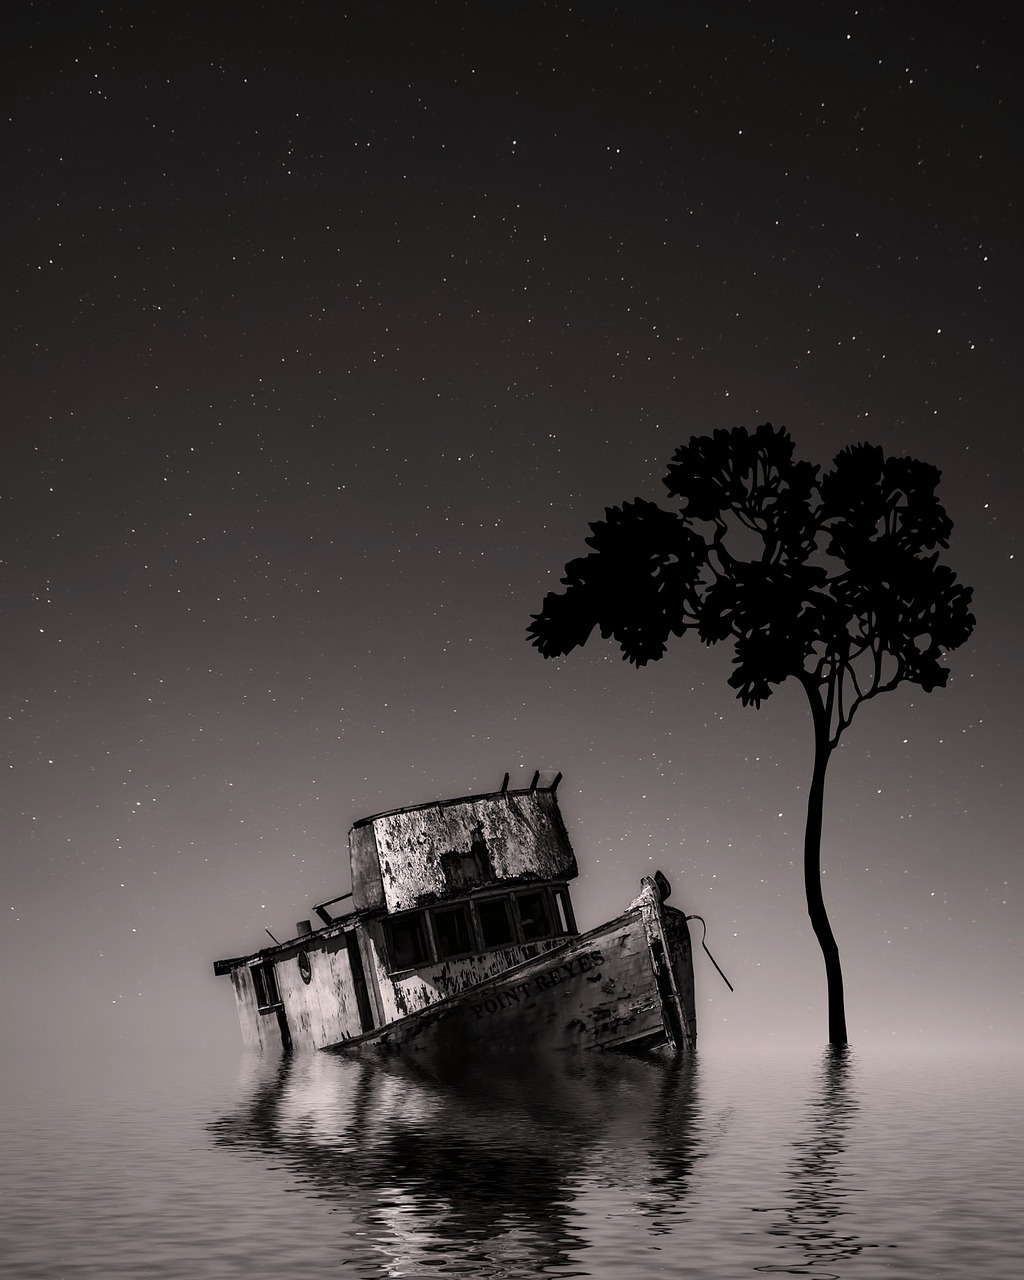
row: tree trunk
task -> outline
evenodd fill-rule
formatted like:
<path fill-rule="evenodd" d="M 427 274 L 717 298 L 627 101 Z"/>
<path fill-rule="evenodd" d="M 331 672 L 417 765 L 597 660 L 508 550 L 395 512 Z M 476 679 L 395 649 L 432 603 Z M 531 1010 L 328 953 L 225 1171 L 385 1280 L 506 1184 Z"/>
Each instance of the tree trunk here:
<path fill-rule="evenodd" d="M 814 760 L 807 806 L 804 847 L 804 881 L 808 914 L 823 955 L 827 982 L 829 1038 L 830 1044 L 839 1046 L 848 1044 L 842 971 L 839 952 L 826 911 L 822 892 L 820 859 L 825 776 L 831 753 L 829 742 L 829 721 L 817 687 L 805 685 L 811 707 L 814 726 Z"/>

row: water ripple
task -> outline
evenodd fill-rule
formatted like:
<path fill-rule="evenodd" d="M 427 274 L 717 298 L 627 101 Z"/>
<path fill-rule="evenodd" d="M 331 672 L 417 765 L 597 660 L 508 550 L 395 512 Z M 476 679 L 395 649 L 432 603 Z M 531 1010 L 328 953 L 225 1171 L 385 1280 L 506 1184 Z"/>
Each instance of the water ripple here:
<path fill-rule="evenodd" d="M 120 1059 L 96 1063 L 38 1062 L 11 1077 L 4 1090 L 5 1158 L 0 1176 L 0 1276 L 25 1280 L 96 1277 L 171 1280 L 186 1276 L 255 1280 L 300 1272 L 306 1277 L 580 1277 L 690 1277 L 713 1280 L 769 1274 L 859 1280 L 977 1275 L 989 1280 L 1015 1280 L 1024 1240 L 1018 1209 L 1024 1188 L 1019 1149 L 1024 1120 L 1014 1064 L 993 1059 L 891 1059 L 828 1051 L 819 1055 L 705 1054 L 687 1060 L 592 1055 L 579 1058 L 368 1062 L 326 1055 L 224 1064 L 193 1056 Z"/>

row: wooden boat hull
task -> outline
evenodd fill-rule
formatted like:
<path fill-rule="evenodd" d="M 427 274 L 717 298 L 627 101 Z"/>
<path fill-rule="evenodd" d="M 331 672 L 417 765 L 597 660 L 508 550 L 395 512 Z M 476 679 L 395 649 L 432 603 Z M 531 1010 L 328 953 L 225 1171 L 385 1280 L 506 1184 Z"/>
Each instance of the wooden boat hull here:
<path fill-rule="evenodd" d="M 641 894 L 624 915 L 479 984 L 358 1037 L 324 1047 L 331 1051 L 410 1051 L 445 1048 L 455 1051 L 537 1049 L 612 1049 L 641 1050 L 664 1044 L 677 1050 L 693 1048 L 696 1038 L 692 957 L 685 915 L 664 905 L 654 880 L 644 879 Z"/>

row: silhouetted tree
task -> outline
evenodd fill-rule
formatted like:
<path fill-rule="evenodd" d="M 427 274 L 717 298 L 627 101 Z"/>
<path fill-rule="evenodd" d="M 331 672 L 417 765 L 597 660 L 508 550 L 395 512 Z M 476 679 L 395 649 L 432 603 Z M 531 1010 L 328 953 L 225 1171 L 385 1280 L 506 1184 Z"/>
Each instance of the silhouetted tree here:
<path fill-rule="evenodd" d="M 963 643 L 972 632 L 971 589 L 960 585 L 934 548 L 945 547 L 953 525 L 934 494 L 941 474 L 935 467 L 909 458 L 884 458 L 881 448 L 860 443 L 838 453 L 831 471 L 819 478 L 819 466 L 795 460 L 789 432 L 765 422 L 752 433 L 743 427 L 694 438 L 676 451 L 663 482 L 680 507 L 678 514 L 641 499 L 608 509 L 604 521 L 590 525 L 592 553 L 566 564 L 563 593 L 548 593 L 528 632 L 543 657 L 562 655 L 585 643 L 595 627 L 620 645 L 624 658 L 640 667 L 663 656 L 668 638 L 694 629 L 705 644 L 733 640 L 735 669 L 729 681 L 744 705 L 760 706 L 778 684 L 793 677 L 806 692 L 815 735 L 804 843 L 804 876 L 808 913 L 823 954 L 827 979 L 830 1043 L 846 1044 L 847 1036 L 840 957 L 822 897 L 820 858 L 824 785 L 830 755 L 862 703 L 907 681 L 930 691 L 948 681 L 940 657 Z"/>

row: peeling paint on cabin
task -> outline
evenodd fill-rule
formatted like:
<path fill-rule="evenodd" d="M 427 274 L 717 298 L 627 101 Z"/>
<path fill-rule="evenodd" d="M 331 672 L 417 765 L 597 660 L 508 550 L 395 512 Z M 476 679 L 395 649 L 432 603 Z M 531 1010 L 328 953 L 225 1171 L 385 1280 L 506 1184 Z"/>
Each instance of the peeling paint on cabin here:
<path fill-rule="evenodd" d="M 242 966 L 232 970 L 230 974 L 239 1016 L 243 1044 L 248 1048 L 280 1051 L 282 1047 L 280 1034 L 276 1021 L 265 1017 L 259 1010 L 250 966 Z"/>
<path fill-rule="evenodd" d="M 343 937 L 331 940 L 333 946 L 303 948 L 312 975 L 308 985 L 302 978 L 298 960 L 298 949 L 276 965 L 279 990 L 294 1042 L 304 1047 L 318 1048 L 361 1031 L 352 972 Z"/>
<path fill-rule="evenodd" d="M 576 861 L 552 790 L 533 790 L 501 793 L 386 813 L 355 824 L 350 834 L 350 851 L 353 868 L 353 905 L 358 911 L 382 906 L 392 913 L 462 896 L 480 888 L 505 883 L 574 878 L 578 873 Z"/>
<path fill-rule="evenodd" d="M 249 1048 L 280 1052 L 285 1046 L 282 1023 L 294 1048 L 317 1048 L 362 1034 L 355 986 L 343 933 L 333 937 L 311 936 L 307 939 L 298 939 L 287 949 L 230 970 L 239 1016 L 243 1043 Z M 267 1008 L 259 1007 L 253 975 L 256 964 L 272 964 L 279 1002 Z M 300 953 L 305 956 L 310 976 L 308 982 L 303 978 L 299 960 Z"/>
<path fill-rule="evenodd" d="M 383 909 L 385 904 L 380 865 L 372 826 L 357 824 L 349 831 L 349 844 L 353 908 L 358 911 L 367 911 Z"/>

